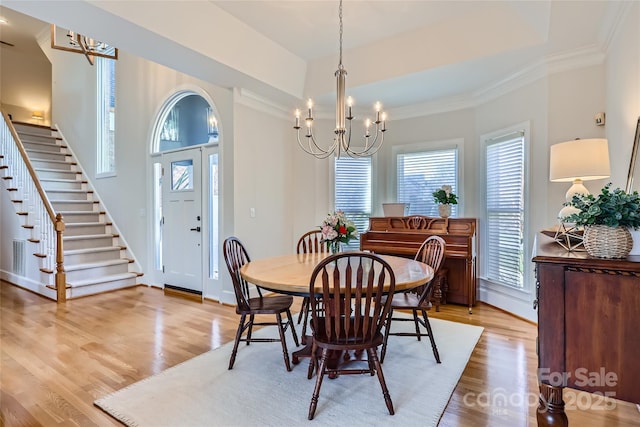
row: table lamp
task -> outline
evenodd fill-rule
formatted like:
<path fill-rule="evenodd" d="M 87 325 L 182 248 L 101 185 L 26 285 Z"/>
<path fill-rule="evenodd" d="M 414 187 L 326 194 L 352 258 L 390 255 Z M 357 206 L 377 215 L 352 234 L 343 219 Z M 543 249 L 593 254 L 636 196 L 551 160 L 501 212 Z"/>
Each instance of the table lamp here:
<path fill-rule="evenodd" d="M 572 182 L 573 184 L 565 194 L 565 200 L 570 203 L 574 195 L 579 194 L 586 195 L 590 193 L 583 184 L 584 181 L 608 178 L 610 174 L 608 144 L 606 139 L 578 139 L 560 143 L 550 146 L 550 181 L 555 182 Z M 579 250 L 583 243 L 582 229 L 574 224 L 566 223 L 562 220 L 574 213 L 579 213 L 578 209 L 572 206 L 564 206 L 558 214 L 559 226 L 555 233 L 554 240 L 568 251 Z"/>
<path fill-rule="evenodd" d="M 608 178 L 610 174 L 608 143 L 606 139 L 578 139 L 557 144 L 550 146 L 550 182 L 574 182 L 566 193 L 565 200 L 570 203 L 574 195 L 579 194 L 587 195 L 589 192 L 582 182 L 587 181 Z M 571 206 L 564 206 L 557 215 L 560 221 L 578 210 Z"/>

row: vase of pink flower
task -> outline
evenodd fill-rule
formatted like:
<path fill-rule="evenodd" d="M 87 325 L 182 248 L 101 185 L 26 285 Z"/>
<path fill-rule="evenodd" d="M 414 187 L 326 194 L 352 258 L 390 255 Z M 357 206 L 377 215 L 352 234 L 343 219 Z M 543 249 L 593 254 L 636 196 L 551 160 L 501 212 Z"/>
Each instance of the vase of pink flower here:
<path fill-rule="evenodd" d="M 351 240 L 357 239 L 357 231 L 354 223 L 346 217 L 343 211 L 338 210 L 327 216 L 320 227 L 322 232 L 322 238 L 321 243 L 326 243 L 329 250 L 332 254 L 339 252 L 343 243 L 346 244 Z"/>

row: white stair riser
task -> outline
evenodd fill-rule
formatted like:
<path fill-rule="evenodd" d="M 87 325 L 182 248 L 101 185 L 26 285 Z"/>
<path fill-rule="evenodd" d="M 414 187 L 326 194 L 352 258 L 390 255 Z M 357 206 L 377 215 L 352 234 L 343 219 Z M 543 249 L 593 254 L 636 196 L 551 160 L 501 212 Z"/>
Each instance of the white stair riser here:
<path fill-rule="evenodd" d="M 116 281 L 112 281 L 88 286 L 73 287 L 73 283 L 69 283 L 72 287 L 67 290 L 67 298 L 69 299 L 111 291 L 113 290 L 136 286 L 136 276 L 129 278 Z"/>
<path fill-rule="evenodd" d="M 50 199 L 57 200 L 91 200 L 91 193 L 81 192 L 71 192 L 63 190 L 52 189 L 52 190 L 47 191 L 47 195 L 48 195 Z"/>
<path fill-rule="evenodd" d="M 128 263 L 123 263 L 121 264 L 103 266 L 78 270 L 70 270 L 71 266 L 67 267 L 66 276 L 67 282 L 80 281 L 88 279 L 98 278 L 114 274 L 128 273 Z"/>
<path fill-rule="evenodd" d="M 47 192 L 51 190 L 83 190 L 83 183 L 80 181 L 41 181 L 43 187 Z"/>
<path fill-rule="evenodd" d="M 74 171 L 67 171 L 61 170 L 57 171 L 49 170 L 36 170 L 37 174 L 40 179 L 76 179 L 78 173 Z"/>
<path fill-rule="evenodd" d="M 60 153 L 62 147 L 54 143 L 47 141 L 27 141 L 23 140 L 23 145 L 26 151 L 34 150 L 47 151 L 49 152 Z"/>
<path fill-rule="evenodd" d="M 119 248 L 115 248 L 112 250 L 107 251 L 87 252 L 71 254 L 65 254 L 64 261 L 66 266 L 75 265 L 85 263 L 89 263 L 101 261 L 106 261 L 120 259 L 121 253 L 122 252 Z"/>
<path fill-rule="evenodd" d="M 97 204 L 92 201 L 70 201 L 64 200 L 64 201 L 53 199 L 52 202 L 53 207 L 57 212 L 64 211 L 86 211 L 90 212 L 94 210 L 94 206 Z"/>
<path fill-rule="evenodd" d="M 114 244 L 114 238 L 110 236 L 98 238 L 89 239 L 69 240 L 67 239 L 63 240 L 63 244 L 64 250 L 87 249 L 101 247 L 110 246 Z"/>
<path fill-rule="evenodd" d="M 23 143 L 26 141 L 32 141 L 43 142 L 47 143 L 56 144 L 59 140 L 50 133 L 46 133 L 30 131 L 26 131 L 20 135 L 20 138 Z"/>
<path fill-rule="evenodd" d="M 66 228 L 64 234 L 68 236 L 77 236 L 99 234 L 107 234 L 107 224 L 93 224 L 77 226 L 72 224 L 68 224 Z"/>
<path fill-rule="evenodd" d="M 58 212 L 62 214 L 64 222 L 68 225 L 69 224 L 82 223 L 95 222 L 99 222 L 101 218 L 101 214 L 98 212 L 88 212 L 80 214 L 81 213 L 72 213 Z"/>
<path fill-rule="evenodd" d="M 30 159 L 33 166 L 37 169 L 56 169 L 62 171 L 75 171 L 75 166 L 68 162 L 57 162 L 50 160 L 45 159 L 43 160 Z"/>
<path fill-rule="evenodd" d="M 65 159 L 70 156 L 65 155 L 67 154 L 59 153 L 50 152 L 52 153 L 43 152 L 40 152 L 28 151 L 29 158 L 31 159 L 46 160 L 44 159 L 54 160 L 65 161 Z"/>

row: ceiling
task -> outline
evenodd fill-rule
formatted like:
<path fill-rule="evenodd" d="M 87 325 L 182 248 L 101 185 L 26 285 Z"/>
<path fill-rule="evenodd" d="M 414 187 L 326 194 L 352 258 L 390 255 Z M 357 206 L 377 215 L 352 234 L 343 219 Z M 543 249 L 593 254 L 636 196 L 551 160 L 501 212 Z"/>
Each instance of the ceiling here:
<path fill-rule="evenodd" d="M 540 68 L 549 69 L 560 61 L 580 63 L 579 56 L 594 61 L 602 60 L 608 42 L 625 10 L 625 1 L 555 1 L 546 0 L 524 1 L 461 1 L 345 0 L 343 8 L 343 63 L 348 72 L 346 91 L 362 104 L 381 100 L 388 109 L 400 111 L 408 106 L 442 105 L 462 100 L 468 102 Z M 247 26 L 307 65 L 302 88 L 288 91 L 287 96 L 273 98 L 287 107 L 309 95 L 322 104 L 330 105 L 335 99 L 335 81 L 333 74 L 338 64 L 338 2 L 325 0 L 253 1 L 211 1 L 200 3 L 217 12 L 216 19 L 236 20 L 238 25 Z M 10 25 L 0 25 L 0 39 L 15 45 L 12 49 L 36 49 L 34 35 L 47 27 L 47 23 L 30 18 L 6 7 L 0 7 L 0 16 L 5 16 Z M 105 41 L 118 40 L 117 48 L 135 53 L 140 50 L 131 43 L 143 43 L 143 37 L 118 39 L 121 28 L 102 29 Z M 286 75 L 290 69 L 287 64 L 265 58 L 265 64 L 256 64 L 254 68 L 271 67 Z M 176 17 L 172 25 L 183 27 L 183 35 L 197 31 L 186 17 Z M 240 70 L 238 80 L 212 81 L 218 84 L 242 87 L 242 80 L 252 71 Z M 144 5 L 148 13 L 171 2 L 137 1 L 128 5 Z M 278 89 L 278 84 L 259 77 L 260 85 L 254 85 L 259 93 L 262 86 Z M 146 43 L 166 43 L 168 53 L 170 43 L 156 30 L 155 39 Z M 185 61 L 174 64 L 165 57 L 163 63 L 180 70 Z M 187 42 L 177 46 L 185 50 L 198 50 Z M 10 5 L 30 2 L 4 1 Z M 57 15 L 53 12 L 50 19 L 53 23 Z M 107 12 L 118 14 L 113 7 Z"/>

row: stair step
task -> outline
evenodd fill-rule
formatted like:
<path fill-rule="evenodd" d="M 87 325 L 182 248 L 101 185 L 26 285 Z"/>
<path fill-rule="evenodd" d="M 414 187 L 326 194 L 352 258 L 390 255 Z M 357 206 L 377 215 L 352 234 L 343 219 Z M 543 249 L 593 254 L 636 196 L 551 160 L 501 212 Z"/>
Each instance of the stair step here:
<path fill-rule="evenodd" d="M 69 153 L 51 152 L 39 150 L 27 150 L 30 159 L 39 160 L 62 160 L 66 158 L 70 158 L 73 156 Z"/>
<path fill-rule="evenodd" d="M 63 247 L 67 250 L 89 249 L 99 247 L 112 246 L 115 239 L 112 234 L 93 234 L 70 236 L 65 234 L 63 237 Z"/>
<path fill-rule="evenodd" d="M 93 223 L 100 222 L 99 219 L 101 215 L 104 215 L 104 211 L 100 212 L 101 211 L 57 211 L 63 216 L 63 220 L 66 224 L 81 223 Z"/>
<path fill-rule="evenodd" d="M 66 250 L 64 251 L 65 265 L 83 264 L 117 260 L 121 259 L 120 257 L 122 248 L 115 246 L 109 246 L 105 247 L 85 248 L 80 249 Z"/>
<path fill-rule="evenodd" d="M 85 185 L 86 181 L 77 180 L 73 179 L 40 179 L 41 183 L 43 184 L 43 188 L 48 192 L 55 190 L 67 190 L 65 191 L 74 190 L 83 190 L 83 185 Z"/>
<path fill-rule="evenodd" d="M 103 277 L 116 274 L 128 273 L 130 261 L 127 259 L 114 259 L 112 260 L 108 260 L 85 263 L 73 265 L 65 262 L 65 266 L 67 282 L 73 282 L 89 280 L 103 281 Z"/>
<path fill-rule="evenodd" d="M 77 166 L 77 162 L 71 162 L 64 160 L 42 159 L 31 159 L 32 164 L 36 170 L 66 171 L 71 171 L 73 167 Z"/>
<path fill-rule="evenodd" d="M 48 154 L 56 154 L 62 156 L 71 157 L 71 153 L 66 153 L 62 151 L 60 145 L 51 145 L 51 148 L 49 150 L 45 150 L 38 145 L 36 149 L 28 145 L 24 147 L 29 157 L 38 158 L 43 155 Z M 32 145 L 36 143 L 28 142 L 24 144 L 28 144 Z"/>
<path fill-rule="evenodd" d="M 44 133 L 45 131 L 42 133 L 30 131 L 31 129 L 27 130 L 23 130 L 27 128 L 25 128 L 14 125 L 19 136 L 26 136 L 43 138 L 47 138 L 55 140 L 61 140 L 61 138 L 53 135 L 52 136 L 49 129 L 49 133 Z"/>
<path fill-rule="evenodd" d="M 70 236 L 86 235 L 93 234 L 106 234 L 106 228 L 110 225 L 106 223 L 94 222 L 89 222 L 87 223 L 72 223 L 66 224 L 65 234 L 67 234 Z"/>
<path fill-rule="evenodd" d="M 135 273 L 122 273 L 118 274 L 114 274 L 97 278 L 84 279 L 84 280 L 71 281 L 67 280 L 67 285 L 71 287 L 79 287 L 95 285 L 105 283 L 134 278 L 134 279 L 139 276 Z"/>
<path fill-rule="evenodd" d="M 75 170 L 51 169 L 38 169 L 37 167 L 36 171 L 39 178 L 40 179 L 52 178 L 55 179 L 73 179 L 77 176 L 81 175 L 83 172 Z"/>
<path fill-rule="evenodd" d="M 85 249 L 67 250 L 64 251 L 65 256 L 68 255 L 74 255 L 79 254 L 99 252 L 118 251 L 122 250 L 122 248 L 121 247 L 113 246 L 104 246 L 106 247 L 89 248 Z"/>
<path fill-rule="evenodd" d="M 61 195 L 65 195 L 64 196 L 63 200 L 90 200 L 91 196 L 94 192 L 91 190 L 84 190 L 78 189 L 80 190 L 52 189 L 47 189 L 47 195 L 55 195 L 59 199 Z"/>
<path fill-rule="evenodd" d="M 62 200 L 50 199 L 53 206 L 56 211 L 83 211 L 90 212 L 94 211 L 94 206 L 98 204 L 98 201 L 90 200 Z"/>
<path fill-rule="evenodd" d="M 63 149 L 69 148 L 65 145 L 60 145 L 55 142 L 46 141 L 42 141 L 23 139 L 21 136 L 21 140 L 25 149 L 29 152 L 30 151 L 58 152 L 59 152 Z"/>

